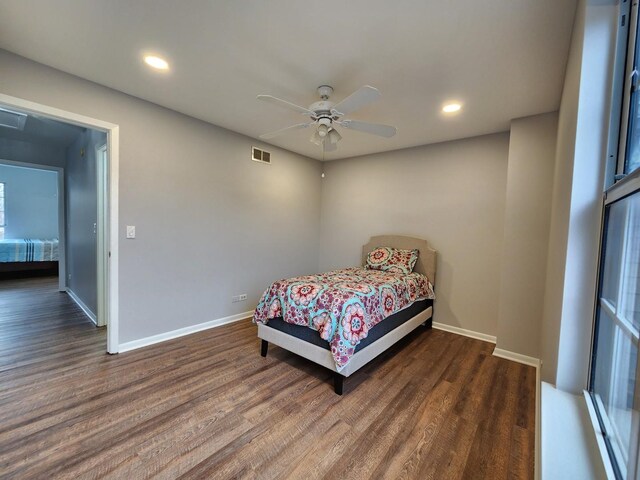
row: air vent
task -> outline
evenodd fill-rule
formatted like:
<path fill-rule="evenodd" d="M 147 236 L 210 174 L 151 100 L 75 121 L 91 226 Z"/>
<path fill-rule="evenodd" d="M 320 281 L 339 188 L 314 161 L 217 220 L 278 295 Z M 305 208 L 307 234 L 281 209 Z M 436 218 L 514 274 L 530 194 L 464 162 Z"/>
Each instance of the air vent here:
<path fill-rule="evenodd" d="M 5 127 L 19 130 L 23 130 L 27 118 L 26 114 L 11 111 L 0 108 L 0 127 Z"/>
<path fill-rule="evenodd" d="M 271 153 L 257 148 L 256 147 L 252 147 L 252 158 L 255 162 L 256 161 L 269 164 L 271 163 L 270 157 Z"/>

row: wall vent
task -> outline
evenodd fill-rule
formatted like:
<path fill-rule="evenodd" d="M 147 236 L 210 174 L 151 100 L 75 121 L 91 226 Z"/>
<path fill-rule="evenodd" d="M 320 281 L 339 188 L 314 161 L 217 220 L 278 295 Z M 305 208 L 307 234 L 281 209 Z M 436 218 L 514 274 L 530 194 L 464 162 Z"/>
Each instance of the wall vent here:
<path fill-rule="evenodd" d="M 271 153 L 257 148 L 256 147 L 252 147 L 252 160 L 264 163 L 270 164 L 271 162 Z"/>
<path fill-rule="evenodd" d="M 28 115 L 21 113 L 12 111 L 0 108 L 0 127 L 5 127 L 19 130 L 23 130 Z"/>

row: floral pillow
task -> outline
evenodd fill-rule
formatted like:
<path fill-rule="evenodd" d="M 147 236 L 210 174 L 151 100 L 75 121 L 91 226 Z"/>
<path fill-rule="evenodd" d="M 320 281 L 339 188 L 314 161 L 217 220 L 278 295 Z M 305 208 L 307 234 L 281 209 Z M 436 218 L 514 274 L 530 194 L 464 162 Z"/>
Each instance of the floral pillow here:
<path fill-rule="evenodd" d="M 366 268 L 369 269 L 385 271 L 393 273 L 401 273 L 407 275 L 412 273 L 418 258 L 419 252 L 417 249 L 409 250 L 405 250 L 388 247 L 378 247 L 369 253 L 367 257 L 367 263 Z"/>

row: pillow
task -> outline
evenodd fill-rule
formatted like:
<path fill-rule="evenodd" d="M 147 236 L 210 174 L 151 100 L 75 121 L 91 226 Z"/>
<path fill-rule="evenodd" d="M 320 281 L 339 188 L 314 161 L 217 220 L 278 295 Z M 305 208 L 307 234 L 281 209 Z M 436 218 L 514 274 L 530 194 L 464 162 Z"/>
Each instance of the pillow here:
<path fill-rule="evenodd" d="M 379 247 L 371 251 L 367 256 L 367 269 L 379 270 L 394 273 L 401 273 L 407 275 L 412 273 L 418 258 L 419 252 L 417 249 L 409 250 L 405 250 L 388 247 Z"/>

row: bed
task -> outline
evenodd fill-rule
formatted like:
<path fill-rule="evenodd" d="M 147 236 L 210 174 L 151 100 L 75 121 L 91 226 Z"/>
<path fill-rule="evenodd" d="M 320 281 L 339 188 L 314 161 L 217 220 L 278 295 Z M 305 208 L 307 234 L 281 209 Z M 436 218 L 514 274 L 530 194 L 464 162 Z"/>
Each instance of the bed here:
<path fill-rule="evenodd" d="M 32 271 L 46 271 L 54 273 L 58 271 L 58 239 L 2 239 L 0 242 L 0 273 L 10 273 Z"/>
<path fill-rule="evenodd" d="M 420 326 L 431 327 L 436 271 L 436 251 L 429 246 L 426 240 L 407 236 L 386 235 L 372 237 L 362 250 L 362 267 L 341 270 L 275 281 L 264 293 L 254 315 L 254 321 L 258 327 L 258 336 L 261 340 L 261 356 L 267 356 L 269 342 L 328 368 L 334 373 L 334 389 L 337 394 L 342 395 L 344 380 Z M 378 251 L 380 246 L 403 251 L 417 251 L 418 255 L 412 272 L 382 272 L 365 268 L 369 254 Z"/>

